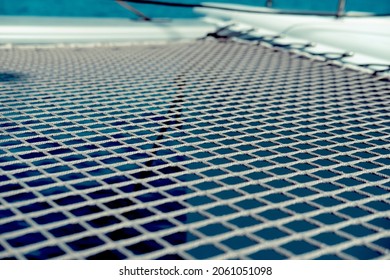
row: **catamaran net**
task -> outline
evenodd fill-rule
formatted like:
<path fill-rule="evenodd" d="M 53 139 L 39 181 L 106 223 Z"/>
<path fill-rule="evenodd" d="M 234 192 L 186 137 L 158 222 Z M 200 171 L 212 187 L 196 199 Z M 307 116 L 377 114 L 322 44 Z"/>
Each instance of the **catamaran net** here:
<path fill-rule="evenodd" d="M 390 199 L 389 120 L 390 84 L 388 80 L 273 48 L 242 43 L 203 40 L 194 42 L 125 46 L 34 48 L 15 47 L 0 49 L 0 259 L 304 259 L 390 259 Z"/>

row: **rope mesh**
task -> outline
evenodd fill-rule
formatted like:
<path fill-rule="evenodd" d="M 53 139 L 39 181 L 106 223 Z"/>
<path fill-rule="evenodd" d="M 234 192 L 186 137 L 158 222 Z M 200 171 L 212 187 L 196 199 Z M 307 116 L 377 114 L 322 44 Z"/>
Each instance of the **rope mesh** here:
<path fill-rule="evenodd" d="M 271 48 L 241 43 L 206 41 L 117 47 L 30 49 L 16 48 L 0 49 L 0 259 L 308 259 L 390 259 L 389 83 L 369 75 Z"/>

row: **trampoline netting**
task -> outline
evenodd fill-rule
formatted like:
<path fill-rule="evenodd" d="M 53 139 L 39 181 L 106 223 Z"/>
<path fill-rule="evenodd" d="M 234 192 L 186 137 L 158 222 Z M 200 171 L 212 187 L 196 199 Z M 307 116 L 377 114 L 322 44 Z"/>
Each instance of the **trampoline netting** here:
<path fill-rule="evenodd" d="M 16 47 L 0 51 L 0 259 L 307 259 L 388 259 L 390 255 L 390 219 L 389 118 L 390 84 L 388 80 L 269 47 L 233 42 L 204 41 L 124 46 L 33 48 Z"/>

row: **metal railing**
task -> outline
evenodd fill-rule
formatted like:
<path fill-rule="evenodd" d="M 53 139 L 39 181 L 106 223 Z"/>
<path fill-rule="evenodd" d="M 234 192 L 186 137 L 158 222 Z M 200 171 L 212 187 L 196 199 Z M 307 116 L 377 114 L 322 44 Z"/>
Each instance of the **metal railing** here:
<path fill-rule="evenodd" d="M 338 3 L 336 15 L 336 17 L 340 17 L 344 15 L 345 11 L 345 8 L 346 0 L 339 0 Z M 273 7 L 273 0 L 266 0 L 266 7 L 270 7 L 269 8 Z"/>
<path fill-rule="evenodd" d="M 291 15 L 318 16 L 327 16 L 339 18 L 348 16 L 349 17 L 355 17 L 378 16 L 389 16 L 389 13 L 345 13 L 346 0 L 338 0 L 337 10 L 333 12 L 323 11 L 316 11 L 294 10 L 281 10 L 277 9 L 271 10 L 257 10 L 247 9 L 239 7 L 234 7 L 217 5 L 197 3 L 191 3 L 193 4 L 158 0 L 115 0 L 119 3 L 124 3 L 124 2 L 141 4 L 156 5 L 173 7 L 188 8 L 207 8 L 235 12 L 242 12 L 256 14 L 268 14 Z M 126 9 L 134 13 L 139 17 L 145 20 L 153 20 L 142 13 L 133 7 L 129 5 L 121 5 Z M 266 7 L 273 7 L 274 3 L 273 0 L 266 0 Z"/>
<path fill-rule="evenodd" d="M 336 17 L 341 17 L 343 16 L 345 12 L 345 8 L 346 0 L 339 0 L 338 2 L 338 6 L 337 10 Z"/>

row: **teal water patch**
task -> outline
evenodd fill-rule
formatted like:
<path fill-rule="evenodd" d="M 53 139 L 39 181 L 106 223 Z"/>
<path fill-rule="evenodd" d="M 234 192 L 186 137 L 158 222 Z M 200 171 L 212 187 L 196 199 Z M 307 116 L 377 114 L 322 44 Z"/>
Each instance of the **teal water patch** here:
<path fill-rule="evenodd" d="M 0 15 L 15 16 L 43 16 L 86 17 L 125 17 L 136 18 L 133 14 L 123 8 L 112 0 L 81 0 L 77 1 L 59 0 L 54 1 L 50 0 L 2 0 L 0 3 Z M 285 9 L 325 11 L 336 11 L 338 0 L 329 0 L 325 1 L 311 0 L 273 0 L 273 6 L 276 8 Z M 150 17 L 177 18 L 188 18 L 199 17 L 191 9 L 151 5 L 130 4 Z M 363 0 L 347 0 L 346 11 L 363 11 L 379 13 L 390 13 L 390 1 L 386 0 L 373 0 L 369 1 Z M 230 3 L 265 7 L 267 0 L 212 0 L 207 2 Z M 203 2 L 198 0 L 169 0 L 170 2 L 191 3 L 197 4 Z"/>

